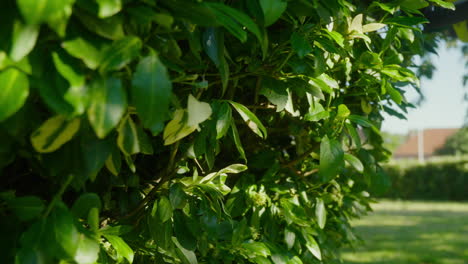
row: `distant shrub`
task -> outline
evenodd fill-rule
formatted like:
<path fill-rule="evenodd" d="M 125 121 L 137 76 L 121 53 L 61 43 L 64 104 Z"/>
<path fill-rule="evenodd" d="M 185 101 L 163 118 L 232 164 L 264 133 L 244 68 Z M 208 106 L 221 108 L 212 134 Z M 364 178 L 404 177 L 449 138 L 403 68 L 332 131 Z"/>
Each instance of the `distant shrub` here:
<path fill-rule="evenodd" d="M 391 164 L 385 166 L 385 170 L 391 179 L 392 183 L 392 188 L 382 196 L 389 198 L 414 199 L 441 200 L 468 200 L 468 157 L 459 158 L 441 159 L 422 164 L 414 162 L 408 162 L 404 163 L 400 162 Z"/>

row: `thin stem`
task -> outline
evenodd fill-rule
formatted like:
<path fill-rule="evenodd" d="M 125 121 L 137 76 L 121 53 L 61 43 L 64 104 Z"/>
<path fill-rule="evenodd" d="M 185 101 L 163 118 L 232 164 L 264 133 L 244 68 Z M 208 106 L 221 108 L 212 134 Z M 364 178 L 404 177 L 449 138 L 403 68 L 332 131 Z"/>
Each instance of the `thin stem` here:
<path fill-rule="evenodd" d="M 72 181 L 74 178 L 74 174 L 70 174 L 67 178 L 66 180 L 61 186 L 59 190 L 55 195 L 47 208 L 43 216 L 45 218 L 49 215 L 52 210 L 57 202 L 60 200 L 63 194 L 66 190 L 68 186 Z"/>

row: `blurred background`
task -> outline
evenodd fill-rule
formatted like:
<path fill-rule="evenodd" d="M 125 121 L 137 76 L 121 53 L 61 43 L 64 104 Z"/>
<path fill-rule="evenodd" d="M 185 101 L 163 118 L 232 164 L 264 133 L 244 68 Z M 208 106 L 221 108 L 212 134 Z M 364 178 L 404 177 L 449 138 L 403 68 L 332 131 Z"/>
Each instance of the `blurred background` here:
<path fill-rule="evenodd" d="M 386 264 L 468 264 L 468 134 L 467 121 L 468 99 L 466 86 L 468 77 L 468 46 L 466 42 L 468 37 L 468 26 L 465 20 L 466 33 L 454 32 L 448 25 L 443 32 L 439 32 L 437 48 L 431 53 L 418 58 L 414 63 L 418 67 L 413 70 L 421 75 L 421 85 L 419 90 L 408 87 L 405 98 L 416 107 L 405 112 L 405 119 L 398 113 L 385 114 L 386 119 L 382 125 L 386 146 L 393 154 L 385 166 L 385 170 L 392 182 L 392 187 L 385 193 L 380 196 L 373 208 L 374 212 L 353 223 L 364 242 L 358 246 L 343 253 L 344 263 L 353 264 L 361 263 Z"/>

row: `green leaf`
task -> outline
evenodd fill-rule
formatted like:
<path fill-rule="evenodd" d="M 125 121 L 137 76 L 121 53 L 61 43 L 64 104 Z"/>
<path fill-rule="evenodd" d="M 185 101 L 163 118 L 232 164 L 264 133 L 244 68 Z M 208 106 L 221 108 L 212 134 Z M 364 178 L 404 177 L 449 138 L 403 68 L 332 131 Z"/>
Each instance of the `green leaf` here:
<path fill-rule="evenodd" d="M 115 70 L 119 70 L 129 63 L 139 55 L 142 44 L 141 40 L 137 37 L 131 36 L 126 37 L 115 41 L 108 48 L 103 51 L 101 63 L 99 69 L 100 72 L 103 73 Z"/>
<path fill-rule="evenodd" d="M 24 24 L 17 19 L 14 24 L 11 49 L 9 53 L 12 60 L 19 61 L 29 54 L 34 47 L 36 43 L 39 33 L 40 28 L 38 25 Z"/>
<path fill-rule="evenodd" d="M 452 10 L 455 10 L 455 6 L 452 2 L 441 0 L 429 0 L 429 1 L 434 3 L 444 8 Z"/>
<path fill-rule="evenodd" d="M 180 17 L 189 21 L 194 24 L 202 26 L 215 26 L 217 25 L 216 21 L 216 17 L 211 9 L 202 4 L 193 2 L 189 0 L 175 0 L 171 1 L 164 1 L 164 5 L 165 5 L 177 16 L 175 17 Z"/>
<path fill-rule="evenodd" d="M 134 258 L 134 253 L 133 251 L 128 245 L 121 237 L 112 235 L 105 234 L 104 236 L 109 242 L 115 250 L 117 254 L 117 259 L 121 259 L 124 258 L 130 263 L 132 263 Z"/>
<path fill-rule="evenodd" d="M 198 264 L 198 262 L 195 254 L 194 251 L 188 250 L 186 249 L 181 245 L 176 237 L 172 237 L 172 240 L 173 242 L 180 251 L 182 253 L 183 259 L 184 261 L 182 262 L 189 264 Z"/>
<path fill-rule="evenodd" d="M 310 105 L 309 112 L 304 116 L 304 120 L 314 122 L 320 121 L 320 120 L 329 118 L 330 114 L 330 112 L 324 109 L 324 107 L 318 101 L 318 100 L 312 98 Z"/>
<path fill-rule="evenodd" d="M 88 30 L 95 33 L 100 36 L 108 39 L 115 40 L 125 38 L 124 25 L 124 17 L 118 14 L 104 19 L 100 19 L 95 16 L 84 11 L 79 11 L 75 9 L 73 13 Z"/>
<path fill-rule="evenodd" d="M 74 257 L 74 261 L 79 264 L 94 264 L 98 260 L 100 248 L 100 244 L 95 240 L 90 238 L 84 234 L 80 234 L 79 239 L 77 244 L 77 248 Z"/>
<path fill-rule="evenodd" d="M 0 101 L 0 122 L 6 119 L 12 115 L 16 112 L 22 107 L 26 100 L 29 94 L 29 82 L 27 76 L 19 70 L 12 68 L 8 68 L 7 70 L 0 72 L 0 82 L 1 86 Z"/>
<path fill-rule="evenodd" d="M 45 208 L 44 202 L 36 196 L 26 196 L 22 197 L 15 198 L 7 202 L 10 208 L 16 215 L 21 221 L 28 221 L 33 219 L 39 216 Z"/>
<path fill-rule="evenodd" d="M 174 143 L 187 136 L 196 130 L 196 126 L 187 126 L 186 123 L 185 111 L 181 109 L 177 109 L 174 114 L 174 117 L 166 126 L 163 133 L 164 145 L 169 145 Z"/>
<path fill-rule="evenodd" d="M 339 119 L 346 119 L 350 114 L 351 113 L 347 106 L 343 104 L 341 104 L 338 106 L 336 118 Z"/>
<path fill-rule="evenodd" d="M 62 13 L 64 9 L 69 8 L 74 1 L 72 0 L 16 0 L 17 4 L 20 11 L 23 17 L 28 24 L 38 24 L 46 21 Z"/>
<path fill-rule="evenodd" d="M 76 60 L 71 57 L 64 52 L 60 50 L 60 51 L 52 53 L 54 64 L 57 70 L 70 84 L 72 86 L 80 87 L 84 85 L 85 81 L 85 76 L 77 66 Z"/>
<path fill-rule="evenodd" d="M 362 30 L 364 33 L 376 31 L 386 26 L 385 24 L 379 23 L 371 23 L 364 25 L 362 28 Z"/>
<path fill-rule="evenodd" d="M 125 91 L 120 80 L 112 77 L 106 79 L 102 78 L 95 79 L 91 84 L 91 88 L 90 105 L 87 112 L 89 121 L 95 132 L 99 138 L 104 138 L 112 129 L 116 127 L 123 115 L 127 107 L 127 99 Z"/>
<path fill-rule="evenodd" d="M 410 17 L 402 16 L 398 16 L 385 20 L 384 23 L 387 24 L 391 24 L 404 27 L 408 27 L 413 28 L 414 25 L 417 25 L 425 23 L 429 23 L 429 22 L 426 18 L 417 16 Z"/>
<path fill-rule="evenodd" d="M 76 118 L 71 120 L 67 120 L 65 116 L 59 115 L 51 118 L 46 121 L 37 129 L 32 133 L 30 138 L 33 146 L 36 151 L 43 153 L 47 153 L 52 152 L 60 148 L 64 144 L 71 140 L 78 131 L 80 126 L 80 119 Z"/>
<path fill-rule="evenodd" d="M 212 110 L 209 104 L 205 102 L 201 102 L 199 101 L 194 97 L 190 94 L 189 93 L 188 100 L 187 108 L 188 116 L 187 125 L 192 127 L 193 126 L 197 127 L 198 125 L 206 120 L 211 116 L 212 112 Z"/>
<path fill-rule="evenodd" d="M 64 251 L 69 257 L 74 258 L 78 248 L 78 244 L 81 239 L 83 239 L 79 237 L 81 236 L 75 224 L 73 216 L 68 210 L 64 204 L 60 202 L 56 207 L 51 213 L 47 220 L 50 230 L 45 230 L 57 243 L 60 249 Z"/>
<path fill-rule="evenodd" d="M 104 18 L 112 16 L 116 14 L 121 11 L 122 7 L 122 0 L 96 0 L 96 1 L 99 6 L 98 16 L 101 18 Z"/>
<path fill-rule="evenodd" d="M 242 164 L 232 164 L 222 169 L 218 172 L 218 174 L 225 173 L 237 174 L 244 171 L 248 169 L 248 167 L 246 165 Z"/>
<path fill-rule="evenodd" d="M 72 56 L 76 58 L 80 59 L 91 69 L 95 69 L 99 66 L 101 59 L 102 55 L 102 51 L 106 48 L 106 43 L 102 40 L 94 36 L 87 36 L 87 34 L 82 34 L 71 39 L 67 40 L 62 43 L 62 47 Z"/>
<path fill-rule="evenodd" d="M 319 173 L 321 177 L 322 182 L 328 182 L 337 176 L 341 171 L 344 165 L 344 153 L 342 148 L 340 142 L 334 139 L 330 139 L 326 136 L 322 138 L 320 146 L 320 154 Z"/>
<path fill-rule="evenodd" d="M 140 152 L 147 155 L 152 155 L 154 152 L 152 143 L 150 138 L 144 130 L 142 126 L 141 125 L 137 125 L 137 134 L 140 147 Z"/>
<path fill-rule="evenodd" d="M 150 129 L 154 136 L 163 131 L 164 121 L 167 119 L 172 91 L 172 85 L 166 68 L 157 55 L 153 54 L 142 59 L 139 63 L 133 76 L 131 93 L 132 97 L 132 101 L 135 106 L 139 116 L 142 121 L 144 127 Z"/>
<path fill-rule="evenodd" d="M 80 195 L 80 196 L 74 203 L 71 209 L 72 212 L 75 216 L 79 218 L 83 218 L 83 219 L 88 216 L 89 212 L 92 208 L 96 208 L 100 211 L 102 207 L 101 201 L 98 195 L 94 193 L 84 193 Z"/>
<path fill-rule="evenodd" d="M 240 115 L 242 118 L 253 132 L 262 138 L 266 139 L 267 135 L 267 133 L 266 129 L 260 121 L 248 108 L 241 104 L 232 101 L 228 101 Z"/>
<path fill-rule="evenodd" d="M 351 138 L 355 145 L 358 149 L 361 148 L 361 140 L 359 134 L 357 130 L 353 125 L 349 123 L 345 123 L 346 129 Z"/>
<path fill-rule="evenodd" d="M 223 95 L 226 90 L 229 78 L 229 69 L 228 64 L 224 56 L 224 36 L 222 31 L 216 28 L 210 28 L 212 27 L 206 29 L 203 35 L 203 46 L 206 53 L 216 66 L 220 73 L 222 81 L 223 91 Z"/>
<path fill-rule="evenodd" d="M 326 224 L 327 217 L 327 213 L 326 208 L 324 202 L 321 198 L 316 198 L 315 213 L 315 214 L 317 218 L 317 222 L 320 229 L 324 229 L 324 228 Z"/>
<path fill-rule="evenodd" d="M 220 139 L 226 135 L 226 134 L 229 130 L 231 124 L 232 118 L 232 111 L 228 104 L 224 102 L 223 102 L 218 105 L 217 104 L 217 108 L 214 108 L 214 113 L 216 113 L 216 133 L 217 131 L 216 140 Z"/>
<path fill-rule="evenodd" d="M 424 8 L 428 6 L 429 4 L 424 0 L 403 0 L 400 5 L 401 7 L 409 9 L 416 10 Z"/>
<path fill-rule="evenodd" d="M 311 45 L 304 36 L 296 32 L 293 32 L 290 39 L 293 50 L 297 53 L 300 58 L 302 58 L 312 52 L 312 47 Z"/>
<path fill-rule="evenodd" d="M 182 209 L 185 205 L 187 202 L 187 196 L 183 189 L 182 185 L 179 183 L 175 183 L 177 184 L 174 184 L 170 187 L 169 198 L 171 204 L 173 209 Z"/>
<path fill-rule="evenodd" d="M 305 240 L 306 240 L 306 244 L 305 245 L 306 247 L 310 252 L 314 256 L 319 260 L 322 260 L 322 257 L 319 245 L 318 244 L 315 240 L 312 235 L 306 233 L 306 231 L 303 231 L 303 235 Z"/>
<path fill-rule="evenodd" d="M 140 152 L 140 144 L 137 130 L 136 126 L 131 117 L 128 114 L 120 123 L 118 130 L 118 134 L 117 143 L 122 152 L 127 156 L 129 156 Z"/>
<path fill-rule="evenodd" d="M 354 31 L 357 33 L 363 33 L 363 24 L 362 26 L 363 19 L 363 15 L 361 14 L 357 14 L 352 20 L 350 26 L 349 24 L 348 32 L 351 33 Z"/>
<path fill-rule="evenodd" d="M 260 242 L 251 242 L 249 243 L 243 243 L 242 246 L 248 253 L 250 255 L 267 257 L 271 255 L 271 253 L 269 249 L 264 243 Z"/>
<path fill-rule="evenodd" d="M 219 8 L 212 8 L 212 10 L 216 17 L 217 22 L 223 26 L 229 32 L 243 43 L 245 43 L 247 39 L 247 34 L 244 30 L 241 24 L 238 23 L 233 17 L 219 9 Z M 216 5 L 221 6 L 225 6 L 221 4 L 219 4 L 213 3 L 214 4 L 207 4 L 208 6 L 212 6 L 214 5 L 216 7 Z M 226 10 L 230 11 L 235 10 L 231 8 L 226 6 L 225 7 Z"/>
<path fill-rule="evenodd" d="M 387 81 L 386 90 L 390 97 L 395 103 L 400 104 L 403 102 L 403 97 L 400 92 L 396 89 L 388 82 Z"/>
<path fill-rule="evenodd" d="M 287 2 L 282 0 L 260 0 L 260 4 L 263 11 L 264 16 L 264 20 L 265 26 L 269 26 L 276 22 L 281 16 L 286 9 L 287 5 Z"/>
<path fill-rule="evenodd" d="M 121 225 L 113 226 L 107 225 L 105 226 L 99 230 L 102 234 L 106 235 L 110 235 L 119 236 L 126 234 L 132 231 L 133 229 L 133 227 L 128 225 Z"/>
<path fill-rule="evenodd" d="M 231 122 L 231 128 L 233 140 L 236 147 L 240 155 L 243 160 L 247 161 L 246 155 L 242 145 L 238 131 L 234 121 L 233 119 Z"/>
<path fill-rule="evenodd" d="M 371 127 L 375 126 L 366 118 L 358 115 L 351 115 L 347 118 L 354 123 L 358 124 L 364 127 Z"/>
<path fill-rule="evenodd" d="M 310 77 L 309 84 L 313 85 L 312 86 L 320 88 L 320 90 L 329 94 L 331 94 L 333 93 L 333 89 L 327 84 L 327 82 L 319 78 L 316 78 Z"/>
<path fill-rule="evenodd" d="M 116 176 L 119 174 L 121 167 L 121 157 L 119 149 L 116 147 L 114 147 L 111 153 L 107 159 L 105 163 L 106 167 L 112 174 Z"/>
<path fill-rule="evenodd" d="M 265 51 L 266 53 L 264 42 L 264 37 L 258 25 L 248 16 L 244 13 L 238 10 L 223 4 L 210 2 L 205 2 L 205 5 L 207 5 L 212 8 L 224 13 L 226 15 L 233 19 L 238 23 L 245 27 L 248 30 L 254 34 L 257 38 L 262 47 L 264 53 Z"/>
<path fill-rule="evenodd" d="M 173 210 L 173 209 L 172 205 L 170 201 L 166 196 L 163 196 L 159 199 L 157 209 L 157 213 L 159 220 L 163 223 L 167 221 L 172 218 Z"/>
<path fill-rule="evenodd" d="M 287 246 L 288 250 L 291 250 L 293 247 L 296 240 L 296 235 L 293 231 L 286 227 L 284 231 L 284 240 Z"/>
<path fill-rule="evenodd" d="M 363 173 L 364 171 L 364 167 L 361 161 L 356 157 L 348 153 L 345 153 L 344 156 L 345 161 L 347 162 L 353 167 L 360 173 Z"/>
<path fill-rule="evenodd" d="M 262 87 L 260 91 L 260 94 L 265 96 L 272 104 L 276 105 L 276 111 L 279 112 L 283 110 L 286 106 L 288 102 L 289 98 L 287 90 L 287 85 L 285 82 L 271 78 L 265 78 L 262 82 Z"/>

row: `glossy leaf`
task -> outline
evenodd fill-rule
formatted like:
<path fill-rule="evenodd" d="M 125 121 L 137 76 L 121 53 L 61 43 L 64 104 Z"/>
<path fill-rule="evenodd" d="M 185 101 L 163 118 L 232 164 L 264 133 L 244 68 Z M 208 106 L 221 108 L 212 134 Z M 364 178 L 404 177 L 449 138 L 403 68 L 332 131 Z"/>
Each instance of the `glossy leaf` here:
<path fill-rule="evenodd" d="M 114 15 L 120 11 L 122 7 L 122 1 L 120 0 L 97 0 L 97 4 L 99 5 L 99 10 L 98 14 L 100 18 L 105 18 Z"/>
<path fill-rule="evenodd" d="M 99 65 L 101 61 L 102 53 L 104 46 L 104 42 L 95 37 L 87 37 L 86 35 L 67 40 L 62 43 L 62 47 L 72 56 L 76 58 L 80 59 L 91 69 L 96 69 Z"/>
<path fill-rule="evenodd" d="M 260 4 L 263 11 L 265 26 L 269 26 L 276 22 L 281 16 L 286 9 L 287 5 L 287 2 L 282 0 L 260 0 Z"/>
<path fill-rule="evenodd" d="M 109 242 L 115 250 L 117 254 L 117 258 L 121 260 L 124 258 L 130 263 L 132 263 L 134 258 L 134 252 L 122 238 L 118 236 L 110 235 L 107 234 L 103 236 L 109 241 Z"/>
<path fill-rule="evenodd" d="M 69 7 L 73 2 L 73 0 L 17 0 L 18 7 L 23 17 L 27 22 L 29 24 L 38 24 L 46 21 L 60 14 L 64 9 Z"/>
<path fill-rule="evenodd" d="M 187 125 L 189 126 L 193 126 L 197 127 L 198 125 L 206 120 L 210 117 L 212 113 L 212 109 L 208 103 L 198 101 L 196 98 L 191 95 L 188 96 L 188 101 L 187 108 L 188 116 Z"/>
<path fill-rule="evenodd" d="M 159 220 L 163 223 L 167 221 L 172 218 L 172 214 L 173 208 L 168 198 L 164 196 L 163 196 L 159 199 L 157 208 L 157 213 Z"/>
<path fill-rule="evenodd" d="M 239 133 L 236 126 L 234 122 L 234 120 L 232 120 L 231 123 L 231 128 L 233 140 L 237 150 L 239 152 L 240 156 L 243 160 L 247 161 L 246 155 L 240 139 Z"/>
<path fill-rule="evenodd" d="M 302 58 L 312 52 L 312 47 L 308 41 L 303 36 L 296 32 L 293 32 L 290 39 L 292 47 L 296 52 L 299 57 Z"/>
<path fill-rule="evenodd" d="M 0 101 L 0 122 L 11 116 L 21 108 L 25 102 L 29 94 L 29 82 L 27 76 L 19 70 L 12 68 L 7 69 L 7 70 L 0 72 L 0 82 L 1 86 Z"/>
<path fill-rule="evenodd" d="M 84 85 L 85 81 L 85 76 L 77 66 L 77 64 L 75 60 L 62 51 L 52 53 L 54 64 L 58 72 L 69 82 L 72 87 L 79 87 Z"/>
<path fill-rule="evenodd" d="M 167 118 L 169 109 L 169 104 L 172 91 L 172 85 L 166 68 L 159 59 L 157 55 L 150 55 L 150 56 L 143 58 L 138 65 L 132 80 L 132 88 L 131 92 L 132 100 L 143 123 L 144 127 L 148 128 L 152 131 L 153 135 L 156 135 L 163 131 L 164 122 Z"/>
<path fill-rule="evenodd" d="M 119 70 L 129 63 L 139 55 L 142 44 L 141 40 L 138 38 L 133 36 L 129 36 L 124 38 L 114 41 L 111 46 L 104 50 L 102 56 L 102 61 L 101 59 L 99 70 L 103 73 L 115 70 Z"/>
<path fill-rule="evenodd" d="M 40 26 L 36 25 L 24 24 L 17 20 L 14 25 L 12 41 L 13 42 L 10 51 L 10 57 L 15 61 L 19 61 L 29 54 L 34 47 L 38 38 Z"/>
<path fill-rule="evenodd" d="M 232 118 L 232 111 L 230 107 L 227 103 L 223 103 L 219 104 L 217 109 L 213 111 L 216 113 L 216 129 L 217 133 L 216 138 L 217 139 L 223 138 L 228 132 L 231 124 Z"/>
<path fill-rule="evenodd" d="M 247 124 L 252 131 L 262 138 L 266 138 L 267 137 L 267 133 L 266 129 L 260 121 L 248 108 L 241 104 L 232 101 L 228 101 L 240 115 L 242 118 Z"/>
<path fill-rule="evenodd" d="M 334 139 L 329 139 L 326 135 L 322 140 L 320 146 L 320 160 L 319 171 L 321 178 L 322 182 L 327 182 L 331 180 L 337 176 L 341 171 L 344 165 L 344 154 L 340 142 Z"/>
<path fill-rule="evenodd" d="M 38 128 L 31 134 L 31 142 L 35 150 L 39 152 L 44 153 L 53 152 L 72 139 L 73 137 L 78 131 L 80 127 L 80 119 L 76 118 L 71 120 L 67 120 L 65 116 L 58 115 L 47 120 Z"/>
<path fill-rule="evenodd" d="M 316 198 L 315 213 L 315 214 L 317 218 L 317 223 L 320 229 L 324 229 L 327 219 L 327 213 L 326 208 L 324 202 L 321 198 Z"/>
<path fill-rule="evenodd" d="M 126 156 L 129 156 L 140 152 L 140 144 L 137 129 L 135 124 L 129 115 L 122 120 L 118 129 L 118 135 L 117 142 L 120 149 Z"/>
<path fill-rule="evenodd" d="M 94 193 L 83 193 L 74 203 L 71 209 L 72 213 L 78 217 L 83 218 L 87 217 L 89 212 L 92 208 L 96 208 L 101 211 L 102 206 L 101 201 L 98 195 Z"/>
<path fill-rule="evenodd" d="M 364 167 L 361 161 L 356 157 L 348 153 L 345 153 L 344 156 L 345 161 L 351 165 L 353 167 L 360 173 L 363 173 L 364 171 Z"/>
<path fill-rule="evenodd" d="M 187 136 L 196 130 L 196 126 L 190 126 L 186 125 L 186 121 L 183 119 L 186 118 L 185 110 L 179 109 L 174 112 L 174 117 L 166 126 L 163 133 L 164 143 L 165 145 L 169 145 L 174 143 Z"/>
<path fill-rule="evenodd" d="M 92 83 L 90 88 L 91 90 L 90 105 L 87 112 L 88 114 L 88 118 L 95 132 L 99 138 L 104 138 L 112 129 L 116 127 L 123 115 L 127 106 L 127 97 L 121 82 L 119 79 L 111 78 L 113 77 L 105 79 L 101 78 L 96 80 Z"/>

